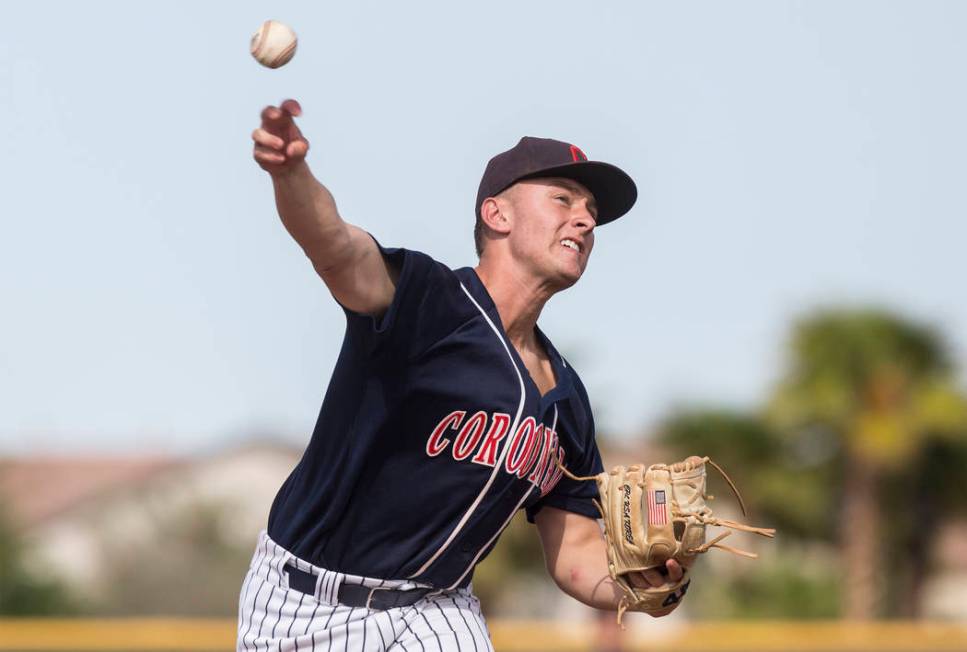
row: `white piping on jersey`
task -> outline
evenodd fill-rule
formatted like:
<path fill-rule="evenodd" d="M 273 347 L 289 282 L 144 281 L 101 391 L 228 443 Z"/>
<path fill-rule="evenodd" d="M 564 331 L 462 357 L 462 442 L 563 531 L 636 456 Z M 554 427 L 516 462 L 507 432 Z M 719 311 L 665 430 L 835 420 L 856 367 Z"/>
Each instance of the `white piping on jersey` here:
<path fill-rule="evenodd" d="M 530 487 L 525 493 L 498 530 L 478 552 L 464 572 L 460 576 L 447 590 L 452 590 L 457 587 L 466 575 L 472 570 L 483 553 L 504 530 L 531 493 L 534 487 Z M 552 432 L 556 431 L 556 427 L 558 416 L 557 404 L 554 404 L 554 417 L 551 430 Z"/>
<path fill-rule="evenodd" d="M 466 524 L 472 514 L 479 505 L 493 484 L 498 474 L 509 449 L 509 444 L 516 432 L 525 403 L 526 391 L 523 377 L 515 361 L 508 345 L 498 329 L 488 315 L 463 284 L 461 282 L 460 287 L 484 318 L 503 346 L 517 375 L 520 386 L 520 402 L 512 426 L 508 432 L 511 436 L 507 437 L 496 462 L 492 473 L 486 484 L 443 544 L 419 569 L 408 577 L 413 578 L 423 573 L 449 546 Z"/>

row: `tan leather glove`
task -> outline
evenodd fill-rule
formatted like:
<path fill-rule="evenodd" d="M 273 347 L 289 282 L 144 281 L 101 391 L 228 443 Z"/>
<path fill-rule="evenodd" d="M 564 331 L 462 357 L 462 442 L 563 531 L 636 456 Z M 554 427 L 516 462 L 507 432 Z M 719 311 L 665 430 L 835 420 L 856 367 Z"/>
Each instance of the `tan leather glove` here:
<path fill-rule="evenodd" d="M 624 593 L 618 612 L 618 623 L 626 610 L 656 614 L 677 606 L 687 590 L 691 580 L 690 568 L 698 555 L 714 547 L 752 558 L 758 555 L 719 543 L 734 530 L 748 531 L 768 537 L 774 537 L 775 529 L 754 527 L 715 517 L 707 502 L 711 498 L 706 491 L 706 462 L 712 464 L 725 478 L 735 493 L 745 514 L 745 506 L 733 483 L 724 472 L 708 458 L 693 456 L 684 461 L 672 464 L 617 466 L 610 471 L 589 477 L 577 477 L 564 470 L 574 480 L 596 480 L 601 501 L 596 503 L 603 518 L 610 575 Z M 662 569 L 669 558 L 675 558 L 684 568 L 684 576 L 677 582 L 670 582 L 662 587 L 639 588 L 630 582 L 628 574 L 656 568 Z M 706 526 L 726 526 L 727 531 L 706 543 Z"/>

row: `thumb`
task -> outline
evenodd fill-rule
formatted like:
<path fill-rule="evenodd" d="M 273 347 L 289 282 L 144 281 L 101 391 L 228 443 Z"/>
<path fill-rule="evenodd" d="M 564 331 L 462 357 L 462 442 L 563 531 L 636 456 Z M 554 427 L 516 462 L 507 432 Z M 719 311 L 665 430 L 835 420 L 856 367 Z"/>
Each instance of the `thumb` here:
<path fill-rule="evenodd" d="M 309 143 L 299 135 L 300 136 L 287 144 L 285 152 L 287 158 L 296 160 L 304 158 L 307 154 L 309 149 Z"/>
<path fill-rule="evenodd" d="M 280 109 L 294 117 L 301 116 L 302 112 L 301 106 L 298 101 L 291 99 L 286 99 L 280 104 Z"/>

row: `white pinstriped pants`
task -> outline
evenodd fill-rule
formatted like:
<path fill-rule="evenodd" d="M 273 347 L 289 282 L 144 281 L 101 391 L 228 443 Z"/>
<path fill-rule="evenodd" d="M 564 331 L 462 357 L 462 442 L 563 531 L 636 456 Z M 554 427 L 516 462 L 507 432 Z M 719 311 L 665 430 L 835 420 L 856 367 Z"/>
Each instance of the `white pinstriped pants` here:
<path fill-rule="evenodd" d="M 263 530 L 240 594 L 237 651 L 291 652 L 324 650 L 330 652 L 493 652 L 489 634 L 477 599 L 469 588 L 446 591 L 425 597 L 413 605 L 382 610 L 353 607 L 337 604 L 335 597 L 341 584 L 357 584 L 369 587 L 417 588 L 425 585 L 399 580 L 381 580 L 339 573 L 320 568 L 296 557 L 271 540 Z M 318 576 L 314 595 L 288 587 L 288 575 L 282 568 L 287 563 Z"/>

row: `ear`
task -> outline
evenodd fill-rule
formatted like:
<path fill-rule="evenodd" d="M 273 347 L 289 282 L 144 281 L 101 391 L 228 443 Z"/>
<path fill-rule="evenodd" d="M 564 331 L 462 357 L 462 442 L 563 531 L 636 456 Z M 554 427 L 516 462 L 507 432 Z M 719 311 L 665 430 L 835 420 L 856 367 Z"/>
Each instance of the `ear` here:
<path fill-rule="evenodd" d="M 482 202 L 480 210 L 482 222 L 490 229 L 496 233 L 502 235 L 507 235 L 510 231 L 512 217 L 509 204 L 506 199 L 494 197 L 489 197 Z"/>

